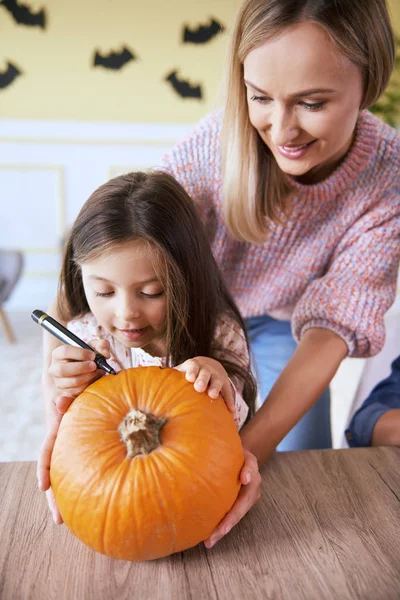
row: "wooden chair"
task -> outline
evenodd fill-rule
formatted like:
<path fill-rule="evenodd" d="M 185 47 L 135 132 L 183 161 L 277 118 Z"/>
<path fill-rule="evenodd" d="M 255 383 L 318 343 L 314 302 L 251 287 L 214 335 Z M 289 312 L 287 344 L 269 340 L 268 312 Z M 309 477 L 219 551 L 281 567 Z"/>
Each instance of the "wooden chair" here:
<path fill-rule="evenodd" d="M 15 337 L 8 320 L 3 306 L 10 296 L 19 280 L 22 273 L 23 263 L 23 256 L 22 252 L 14 250 L 8 250 L 0 249 L 0 317 L 7 337 L 10 343 L 15 343 Z"/>

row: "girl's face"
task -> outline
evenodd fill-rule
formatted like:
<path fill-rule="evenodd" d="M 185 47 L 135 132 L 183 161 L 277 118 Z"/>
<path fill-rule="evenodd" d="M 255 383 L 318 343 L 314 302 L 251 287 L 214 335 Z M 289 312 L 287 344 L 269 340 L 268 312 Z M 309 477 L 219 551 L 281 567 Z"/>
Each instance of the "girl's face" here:
<path fill-rule="evenodd" d="M 272 153 L 282 171 L 306 183 L 315 183 L 324 179 L 334 170 L 350 148 L 363 94 L 361 70 L 338 51 L 323 28 L 313 23 L 300 23 L 289 27 L 281 34 L 250 52 L 244 62 L 244 73 L 250 121 Z"/>
<path fill-rule="evenodd" d="M 96 259 L 83 263 L 81 267 L 84 288 L 89 307 L 99 324 L 123 344 L 131 348 L 142 348 L 154 356 L 163 356 L 166 350 L 164 340 L 166 328 L 167 300 L 164 291 L 154 268 L 155 252 L 142 239 L 122 244 L 107 254 Z"/>

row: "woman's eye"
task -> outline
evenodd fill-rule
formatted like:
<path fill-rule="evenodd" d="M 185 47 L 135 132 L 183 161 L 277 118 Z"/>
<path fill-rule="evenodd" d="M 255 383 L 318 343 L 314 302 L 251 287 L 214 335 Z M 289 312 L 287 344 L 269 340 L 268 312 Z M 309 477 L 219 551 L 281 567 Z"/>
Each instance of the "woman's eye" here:
<path fill-rule="evenodd" d="M 259 96 L 253 95 L 250 99 L 252 100 L 250 101 L 258 102 L 264 104 L 269 100 L 267 97 L 263 96 Z"/>
<path fill-rule="evenodd" d="M 321 102 L 312 103 L 304 102 L 300 102 L 300 105 L 311 111 L 315 111 L 320 110 L 322 109 L 325 103 L 326 102 L 321 101 Z"/>
<path fill-rule="evenodd" d="M 108 297 L 112 295 L 113 293 L 112 291 L 108 292 L 104 292 L 102 293 L 94 291 L 95 296 L 98 297 Z"/>

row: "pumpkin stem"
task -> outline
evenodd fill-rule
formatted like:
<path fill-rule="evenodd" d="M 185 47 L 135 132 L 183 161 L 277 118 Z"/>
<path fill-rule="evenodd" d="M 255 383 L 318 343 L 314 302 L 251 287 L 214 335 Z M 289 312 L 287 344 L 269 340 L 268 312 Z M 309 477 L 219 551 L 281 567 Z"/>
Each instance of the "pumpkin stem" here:
<path fill-rule="evenodd" d="M 122 440 L 125 444 L 127 448 L 127 454 L 128 458 L 133 458 L 138 455 L 147 455 L 160 445 L 160 431 L 168 419 L 157 417 L 149 413 L 145 413 L 136 409 L 131 409 L 126 415 L 118 428 Z"/>

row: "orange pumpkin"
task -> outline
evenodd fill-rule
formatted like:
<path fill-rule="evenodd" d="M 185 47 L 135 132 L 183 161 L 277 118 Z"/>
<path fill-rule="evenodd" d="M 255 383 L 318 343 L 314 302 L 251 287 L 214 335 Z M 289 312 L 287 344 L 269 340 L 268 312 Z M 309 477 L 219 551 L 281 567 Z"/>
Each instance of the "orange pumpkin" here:
<path fill-rule="evenodd" d="M 206 539 L 233 504 L 240 488 L 239 475 L 244 460 L 241 442 L 233 419 L 221 398 L 212 400 L 206 393 L 198 393 L 181 372 L 169 368 L 141 367 L 122 371 L 117 376 L 106 376 L 90 385 L 72 404 L 62 420 L 51 461 L 51 482 L 56 501 L 66 525 L 82 541 L 95 550 L 116 558 L 134 561 L 156 559 L 191 547 Z"/>

